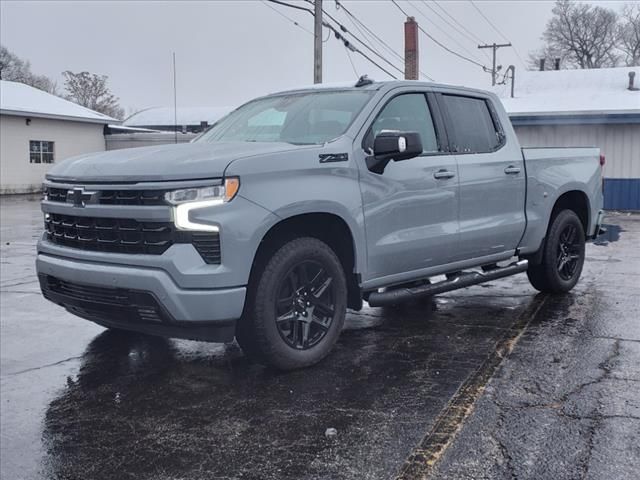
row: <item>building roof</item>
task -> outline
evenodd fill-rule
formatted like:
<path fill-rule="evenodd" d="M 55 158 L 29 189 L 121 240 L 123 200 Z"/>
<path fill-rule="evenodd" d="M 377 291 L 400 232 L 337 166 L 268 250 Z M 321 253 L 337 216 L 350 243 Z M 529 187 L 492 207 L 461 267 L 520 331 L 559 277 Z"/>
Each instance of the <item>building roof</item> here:
<path fill-rule="evenodd" d="M 106 124 L 119 122 L 119 120 L 81 106 L 72 102 L 22 83 L 0 80 L 0 114 L 47 118 L 83 122 Z"/>
<path fill-rule="evenodd" d="M 174 109 L 169 107 L 152 107 L 140 111 L 132 115 L 123 122 L 124 126 L 137 127 L 151 127 L 174 126 Z M 204 121 L 213 124 L 232 110 L 232 107 L 179 107 L 177 110 L 177 126 L 190 125 L 198 126 Z"/>
<path fill-rule="evenodd" d="M 534 71 L 516 72 L 514 98 L 510 98 L 510 84 L 497 86 L 494 90 L 500 97 L 508 113 L 511 118 L 526 117 L 574 117 L 597 116 L 601 117 L 640 116 L 640 91 L 632 91 L 628 89 L 630 71 L 636 72 L 635 86 L 640 88 L 640 67 L 619 67 L 598 69 L 580 70 Z"/>

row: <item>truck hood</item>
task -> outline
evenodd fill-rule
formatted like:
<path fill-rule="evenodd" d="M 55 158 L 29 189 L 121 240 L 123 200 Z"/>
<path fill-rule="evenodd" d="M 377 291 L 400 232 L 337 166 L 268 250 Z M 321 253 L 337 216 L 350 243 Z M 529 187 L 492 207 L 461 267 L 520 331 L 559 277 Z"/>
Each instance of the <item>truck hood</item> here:
<path fill-rule="evenodd" d="M 226 142 L 222 143 L 193 143 L 134 148 L 93 153 L 70 158 L 54 166 L 47 174 L 47 179 L 71 182 L 125 182 L 191 180 L 221 177 L 227 167 L 233 160 L 294 150 L 301 147 L 285 143 L 261 142 Z"/>

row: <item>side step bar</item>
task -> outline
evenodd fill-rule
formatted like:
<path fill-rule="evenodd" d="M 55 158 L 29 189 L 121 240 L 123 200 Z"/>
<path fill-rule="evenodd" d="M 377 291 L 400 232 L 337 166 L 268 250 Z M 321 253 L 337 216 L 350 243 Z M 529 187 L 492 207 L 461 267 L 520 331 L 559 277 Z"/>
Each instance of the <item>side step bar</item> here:
<path fill-rule="evenodd" d="M 390 289 L 383 292 L 371 292 L 367 300 L 370 306 L 375 307 L 400 303 L 423 296 L 429 296 L 446 292 L 502 278 L 526 271 L 528 267 L 528 260 L 520 260 L 507 266 L 484 272 L 464 272 L 454 277 L 432 284 L 421 285 L 413 288 L 402 288 Z"/>

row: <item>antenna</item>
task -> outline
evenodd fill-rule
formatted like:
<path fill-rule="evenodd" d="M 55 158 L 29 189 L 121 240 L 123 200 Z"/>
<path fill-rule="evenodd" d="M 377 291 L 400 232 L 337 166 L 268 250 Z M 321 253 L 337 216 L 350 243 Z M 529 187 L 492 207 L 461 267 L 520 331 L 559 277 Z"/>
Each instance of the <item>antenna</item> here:
<path fill-rule="evenodd" d="M 176 74 L 176 55 L 173 51 L 173 82 L 174 104 L 174 140 L 177 145 L 178 142 L 177 119 L 177 97 Z"/>

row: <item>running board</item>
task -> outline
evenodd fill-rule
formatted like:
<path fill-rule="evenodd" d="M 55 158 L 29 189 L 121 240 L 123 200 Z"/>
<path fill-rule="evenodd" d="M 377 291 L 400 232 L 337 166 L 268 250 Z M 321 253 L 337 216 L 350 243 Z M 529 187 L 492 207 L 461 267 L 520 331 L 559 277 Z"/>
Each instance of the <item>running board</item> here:
<path fill-rule="evenodd" d="M 526 271 L 528 267 L 528 260 L 520 260 L 507 266 L 485 272 L 469 271 L 471 272 L 463 272 L 456 276 L 443 281 L 432 284 L 421 285 L 413 288 L 402 288 L 390 289 L 383 292 L 374 291 L 370 293 L 367 301 L 371 307 L 376 307 L 400 303 L 423 296 L 429 296 L 467 287 L 478 284 L 502 278 Z"/>

